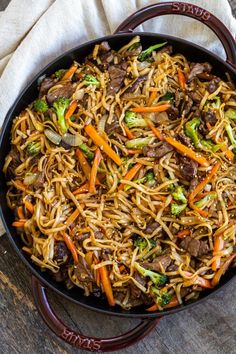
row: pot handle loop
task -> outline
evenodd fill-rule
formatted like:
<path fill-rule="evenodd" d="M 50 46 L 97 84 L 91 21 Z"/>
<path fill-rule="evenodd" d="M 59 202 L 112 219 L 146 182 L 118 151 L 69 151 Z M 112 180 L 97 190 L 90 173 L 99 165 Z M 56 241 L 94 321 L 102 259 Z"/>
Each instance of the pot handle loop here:
<path fill-rule="evenodd" d="M 152 18 L 164 15 L 174 14 L 178 15 L 182 15 L 193 18 L 203 23 L 211 29 L 217 36 L 220 40 L 223 46 L 226 53 L 227 58 L 227 62 L 231 64 L 236 65 L 236 44 L 235 40 L 230 32 L 224 24 L 216 17 L 211 13 L 204 9 L 198 6 L 192 4 L 179 2 L 173 2 L 169 2 L 161 3 L 154 4 L 141 9 L 134 13 L 121 23 L 120 26 L 116 29 L 115 34 L 122 33 L 132 32 L 138 26 L 144 22 Z"/>
<path fill-rule="evenodd" d="M 78 348 L 93 352 L 108 352 L 117 350 L 128 347 L 141 339 L 149 333 L 156 326 L 160 319 L 142 320 L 135 328 L 124 334 L 116 337 L 102 339 L 83 335 L 67 327 L 57 316 L 50 305 L 47 296 L 46 289 L 37 278 L 33 274 L 32 279 L 32 292 L 36 307 L 40 315 L 48 326 L 55 334 L 66 342 L 77 348 Z"/>

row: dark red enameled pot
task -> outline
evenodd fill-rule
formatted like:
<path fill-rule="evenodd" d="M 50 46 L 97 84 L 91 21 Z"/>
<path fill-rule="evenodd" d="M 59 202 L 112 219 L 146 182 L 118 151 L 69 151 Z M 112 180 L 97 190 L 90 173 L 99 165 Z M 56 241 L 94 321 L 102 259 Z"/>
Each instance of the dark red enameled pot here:
<path fill-rule="evenodd" d="M 138 11 L 125 20 L 116 30 L 115 34 L 94 40 L 70 50 L 51 63 L 39 73 L 20 95 L 6 116 L 1 132 L 0 143 L 0 213 L 10 241 L 20 257 L 32 272 L 32 292 L 38 311 L 52 331 L 65 341 L 78 348 L 96 352 L 106 352 L 121 349 L 130 345 L 142 338 L 155 327 L 161 317 L 190 307 L 202 301 L 230 282 L 235 274 L 233 270 L 228 271 L 222 280 L 220 286 L 211 291 L 204 292 L 199 300 L 191 304 L 187 304 L 161 312 L 147 313 L 144 307 L 139 307 L 126 312 L 117 306 L 113 308 L 108 306 L 107 302 L 93 297 L 85 297 L 80 289 L 67 290 L 63 284 L 57 283 L 45 272 L 40 271 L 21 250 L 22 245 L 12 225 L 13 216 L 7 206 L 6 197 L 7 186 L 2 170 L 5 157 L 10 149 L 10 131 L 13 118 L 17 115 L 30 103 L 37 97 L 37 79 L 44 74 L 50 75 L 62 67 L 69 67 L 74 60 L 81 61 L 91 52 L 95 44 L 105 40 L 109 42 L 110 46 L 114 49 L 118 49 L 124 45 L 134 36 L 133 31 L 136 27 L 148 19 L 162 15 L 172 14 L 189 16 L 202 22 L 214 31 L 222 43 L 228 59 L 225 61 L 203 48 L 179 38 L 144 32 L 139 34 L 144 48 L 159 42 L 168 41 L 173 47 L 175 52 L 180 52 L 190 60 L 197 62 L 208 61 L 213 65 L 214 74 L 224 78 L 227 71 L 234 81 L 236 77 L 236 44 L 231 34 L 221 21 L 207 11 L 195 5 L 177 2 L 167 2 L 149 6 Z M 66 298 L 82 306 L 92 310 L 114 316 L 140 318 L 141 322 L 137 327 L 122 336 L 105 339 L 88 337 L 75 332 L 64 325 L 51 308 L 48 301 L 45 287 L 49 287 Z"/>

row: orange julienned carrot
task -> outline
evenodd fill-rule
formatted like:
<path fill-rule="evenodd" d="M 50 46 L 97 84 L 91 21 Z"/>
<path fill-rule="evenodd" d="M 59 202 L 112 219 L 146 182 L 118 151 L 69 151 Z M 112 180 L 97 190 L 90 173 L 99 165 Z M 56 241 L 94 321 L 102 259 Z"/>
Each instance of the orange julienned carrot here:
<path fill-rule="evenodd" d="M 177 237 L 182 239 L 191 234 L 191 233 L 190 229 L 184 229 L 180 231 L 176 234 L 176 238 Z"/>
<path fill-rule="evenodd" d="M 65 119 L 69 120 L 75 111 L 78 105 L 77 101 L 75 99 L 70 105 L 65 115 Z"/>
<path fill-rule="evenodd" d="M 171 106 L 168 104 L 163 104 L 158 106 L 142 107 L 134 107 L 130 109 L 130 111 L 138 113 L 144 113 L 161 112 L 165 111 Z"/>
<path fill-rule="evenodd" d="M 208 212 L 203 210 L 199 208 L 194 204 L 192 200 L 189 200 L 189 206 L 199 214 L 204 217 L 207 217 L 208 216 Z"/>
<path fill-rule="evenodd" d="M 222 250 L 224 247 L 224 239 L 222 234 L 216 236 L 214 242 L 213 256 L 216 256 L 218 252 Z M 213 263 L 212 264 L 212 270 L 215 271 L 220 268 L 221 260 L 221 256 L 217 256 Z"/>
<path fill-rule="evenodd" d="M 194 276 L 194 280 L 195 278 L 194 284 L 199 285 L 204 288 L 212 288 L 212 286 L 211 281 L 202 277 L 198 275 Z M 187 271 L 183 271 L 184 274 L 188 277 L 189 277 L 193 276 L 193 273 Z"/>
<path fill-rule="evenodd" d="M 12 227 L 13 226 L 17 228 L 21 228 L 24 227 L 25 224 L 27 220 L 25 219 L 20 219 L 22 220 L 15 221 L 12 223 Z"/>
<path fill-rule="evenodd" d="M 34 213 L 34 205 L 30 202 L 28 200 L 24 200 L 24 204 L 27 210 L 32 214 Z"/>
<path fill-rule="evenodd" d="M 156 98 L 157 96 L 157 91 L 156 90 L 151 92 L 147 105 L 148 103 L 148 106 L 151 106 Z"/>
<path fill-rule="evenodd" d="M 143 164 L 138 163 L 134 165 L 127 173 L 124 177 L 124 179 L 130 181 L 128 180 L 132 180 L 140 169 L 141 169 L 142 165 Z M 118 189 L 123 191 L 125 184 L 122 183 L 122 185 L 121 183 Z"/>
<path fill-rule="evenodd" d="M 113 294 L 111 283 L 110 281 L 108 272 L 106 266 L 104 266 L 99 268 L 99 271 L 101 279 L 101 284 L 102 282 L 103 289 L 107 297 L 109 305 L 112 306 L 116 305 L 115 304 L 115 300 Z"/>
<path fill-rule="evenodd" d="M 78 188 L 74 191 L 73 190 L 73 195 L 81 194 L 83 193 L 87 193 L 89 189 L 89 184 L 87 181 L 86 183 Z"/>
<path fill-rule="evenodd" d="M 175 148 L 182 154 L 186 156 L 187 156 L 193 160 L 194 160 L 204 167 L 208 167 L 209 165 L 208 161 L 203 156 L 198 153 L 197 153 L 190 148 L 187 147 L 175 139 L 171 137 L 165 137 L 165 141 L 167 142 Z"/>
<path fill-rule="evenodd" d="M 235 160 L 234 159 L 234 155 L 235 156 L 233 152 L 230 150 L 228 148 L 226 144 L 223 144 L 221 147 L 221 151 L 222 151 L 224 152 L 226 157 L 231 161 Z"/>
<path fill-rule="evenodd" d="M 61 80 L 62 81 L 69 79 L 74 74 L 77 69 L 77 65 L 73 64 L 65 73 Z"/>
<path fill-rule="evenodd" d="M 17 215 L 19 218 L 20 219 L 25 219 L 25 217 L 22 206 L 21 206 L 17 208 Z"/>
<path fill-rule="evenodd" d="M 129 149 L 127 150 L 129 155 L 139 154 L 143 152 L 142 151 L 141 149 Z"/>
<path fill-rule="evenodd" d="M 89 124 L 84 127 L 85 131 L 88 135 L 98 147 L 112 159 L 116 164 L 120 166 L 122 165 L 122 161 L 121 159 L 116 153 L 108 144 L 97 132 L 95 128 L 90 124 Z"/>
<path fill-rule="evenodd" d="M 83 153 L 80 149 L 77 149 L 76 151 L 76 155 L 79 161 L 81 167 L 85 175 L 88 180 L 90 179 L 91 169 L 91 167 L 88 162 Z"/>
<path fill-rule="evenodd" d="M 179 84 L 182 90 L 185 90 L 186 86 L 186 79 L 183 71 L 179 69 L 178 70 L 178 78 Z"/>
<path fill-rule="evenodd" d="M 127 138 L 130 140 L 134 138 L 134 135 L 133 134 L 127 126 L 127 125 L 123 123 L 123 127 L 125 131 Z"/>
<path fill-rule="evenodd" d="M 97 148 L 95 154 L 91 171 L 89 183 L 89 192 L 91 193 L 95 193 L 96 191 L 95 187 L 97 175 L 99 165 L 102 159 L 102 155 L 100 150 L 101 149 Z"/>
<path fill-rule="evenodd" d="M 65 223 L 65 224 L 67 227 L 71 225 L 76 219 L 79 215 L 80 214 L 80 210 L 79 209 L 75 209 L 73 213 L 69 216 Z"/>
<path fill-rule="evenodd" d="M 62 235 L 65 242 L 68 248 L 71 252 L 75 264 L 78 264 L 79 261 L 78 256 L 77 250 L 70 236 L 65 232 L 63 232 Z"/>
<path fill-rule="evenodd" d="M 159 129 L 155 127 L 153 123 L 149 118 L 145 117 L 145 119 L 149 127 L 152 131 L 155 136 L 160 140 L 161 140 L 161 141 L 165 139 L 163 135 L 161 133 Z"/>
<path fill-rule="evenodd" d="M 218 270 L 214 276 L 212 280 L 212 286 L 214 287 L 219 284 L 220 279 L 222 276 L 226 271 L 230 265 L 230 264 L 234 259 L 236 256 L 236 252 L 232 254 L 231 254 L 221 266 Z"/>
<path fill-rule="evenodd" d="M 208 174 L 196 187 L 189 195 L 189 200 L 190 202 L 194 200 L 195 196 L 200 193 L 214 176 L 217 172 L 221 165 L 219 162 L 217 163 L 216 163 Z"/>
<path fill-rule="evenodd" d="M 22 181 L 18 180 L 14 181 L 13 182 L 14 186 L 18 189 L 22 191 L 26 191 L 26 187 L 23 183 Z"/>
<path fill-rule="evenodd" d="M 169 304 L 168 304 L 165 305 L 161 308 L 166 309 L 174 307 L 176 307 L 180 304 L 179 303 L 178 299 L 176 295 L 174 295 L 170 301 Z M 159 310 L 159 306 L 156 304 L 155 304 L 150 307 L 146 309 L 149 312 L 151 312 Z"/>

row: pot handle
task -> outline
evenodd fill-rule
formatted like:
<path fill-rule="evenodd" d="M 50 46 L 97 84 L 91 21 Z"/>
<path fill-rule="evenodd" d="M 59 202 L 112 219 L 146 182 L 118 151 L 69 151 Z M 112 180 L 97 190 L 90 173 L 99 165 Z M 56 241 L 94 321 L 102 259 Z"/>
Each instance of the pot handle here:
<path fill-rule="evenodd" d="M 55 334 L 66 342 L 77 348 L 84 349 L 93 352 L 108 352 L 117 350 L 128 347 L 141 339 L 149 333 L 156 326 L 160 319 L 143 320 L 133 329 L 126 333 L 116 337 L 102 339 L 83 335 L 67 327 L 57 316 L 50 305 L 47 296 L 46 289 L 38 279 L 33 274 L 32 279 L 32 292 L 36 307 L 40 315 L 48 326 Z"/>
<path fill-rule="evenodd" d="M 232 65 L 236 65 L 236 44 L 235 40 L 230 32 L 224 24 L 216 17 L 211 13 L 204 9 L 198 6 L 192 4 L 179 2 L 171 2 L 160 3 L 150 5 L 139 10 L 134 13 L 121 23 L 117 29 L 114 34 L 132 32 L 138 26 L 144 22 L 154 17 L 171 14 L 182 15 L 193 18 L 203 23 L 209 27 L 217 36 L 220 40 L 223 46 L 226 53 L 227 58 L 227 62 Z"/>

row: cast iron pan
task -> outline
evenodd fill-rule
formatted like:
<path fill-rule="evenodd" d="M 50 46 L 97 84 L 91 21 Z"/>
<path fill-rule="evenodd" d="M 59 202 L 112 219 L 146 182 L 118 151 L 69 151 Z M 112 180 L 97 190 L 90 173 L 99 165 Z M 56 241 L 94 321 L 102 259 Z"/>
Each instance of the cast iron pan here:
<path fill-rule="evenodd" d="M 40 271 L 21 250 L 21 243 L 12 225 L 13 217 L 6 203 L 6 182 L 2 170 L 5 157 L 10 149 L 10 131 L 13 118 L 17 115 L 30 103 L 37 97 L 37 79 L 44 74 L 50 75 L 62 67 L 69 67 L 74 60 L 81 61 L 91 52 L 95 44 L 105 40 L 109 42 L 110 46 L 114 49 L 118 49 L 128 42 L 134 36 L 133 31 L 138 25 L 151 18 L 169 14 L 184 15 L 201 21 L 215 32 L 223 45 L 227 58 L 226 62 L 210 52 L 194 44 L 178 38 L 145 32 L 138 33 L 145 48 L 162 41 L 166 41 L 173 46 L 175 52 L 183 53 L 189 60 L 196 62 L 208 61 L 212 64 L 216 75 L 224 78 L 227 71 L 234 80 L 236 77 L 236 45 L 233 37 L 224 24 L 211 13 L 195 5 L 177 2 L 167 2 L 148 6 L 138 11 L 125 20 L 118 28 L 114 35 L 104 37 L 79 46 L 67 52 L 51 63 L 39 73 L 20 95 L 6 116 L 2 129 L 0 140 L 0 213 L 10 241 L 22 260 L 32 272 L 32 291 L 36 306 L 41 316 L 52 331 L 65 341 L 78 348 L 96 352 L 105 352 L 117 350 L 128 346 L 141 339 L 155 327 L 161 317 L 189 307 L 202 301 L 230 282 L 235 275 L 233 270 L 228 271 L 222 281 L 220 286 L 209 292 L 205 291 L 200 299 L 191 304 L 186 304 L 179 307 L 161 312 L 147 313 L 143 307 L 139 307 L 126 312 L 118 307 L 110 308 L 106 302 L 92 297 L 85 297 L 80 289 L 67 290 L 64 285 L 57 283 L 45 272 Z M 102 339 L 82 335 L 68 328 L 55 314 L 48 301 L 45 285 L 66 298 L 80 305 L 92 310 L 122 317 L 140 318 L 141 322 L 137 327 L 125 334 L 117 337 Z"/>

